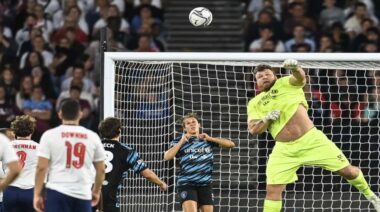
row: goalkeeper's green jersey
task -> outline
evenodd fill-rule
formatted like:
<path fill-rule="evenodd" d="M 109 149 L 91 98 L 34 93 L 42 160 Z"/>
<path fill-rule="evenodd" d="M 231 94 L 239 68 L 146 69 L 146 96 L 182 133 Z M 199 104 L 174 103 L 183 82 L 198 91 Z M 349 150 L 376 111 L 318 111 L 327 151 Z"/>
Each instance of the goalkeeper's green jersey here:
<path fill-rule="evenodd" d="M 277 135 L 287 123 L 296 111 L 300 104 L 303 104 L 308 111 L 308 106 L 303 90 L 303 86 L 294 86 L 289 83 L 290 76 L 286 76 L 288 77 L 283 77 L 277 80 L 270 90 L 266 92 L 262 92 L 249 101 L 247 108 L 248 122 L 252 120 L 258 120 L 263 119 L 270 112 L 274 110 L 279 110 L 281 111 L 279 119 L 278 119 L 269 125 L 268 129 L 274 139 Z"/>

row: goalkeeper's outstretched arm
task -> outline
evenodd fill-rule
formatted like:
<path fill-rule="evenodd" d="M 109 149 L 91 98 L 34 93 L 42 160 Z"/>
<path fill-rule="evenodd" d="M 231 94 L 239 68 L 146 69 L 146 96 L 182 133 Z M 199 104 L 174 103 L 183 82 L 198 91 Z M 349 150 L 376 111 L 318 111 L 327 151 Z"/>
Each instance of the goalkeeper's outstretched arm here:
<path fill-rule="evenodd" d="M 290 70 L 292 72 L 292 76 L 290 78 L 289 82 L 291 85 L 298 86 L 302 86 L 306 84 L 306 78 L 305 71 L 298 65 L 298 61 L 293 59 L 288 59 L 283 62 L 283 68 Z"/>

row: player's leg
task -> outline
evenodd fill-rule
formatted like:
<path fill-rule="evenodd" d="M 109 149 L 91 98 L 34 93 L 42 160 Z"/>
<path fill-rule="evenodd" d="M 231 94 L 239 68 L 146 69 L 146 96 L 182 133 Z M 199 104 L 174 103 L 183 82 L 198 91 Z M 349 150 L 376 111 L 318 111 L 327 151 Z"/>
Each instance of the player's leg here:
<path fill-rule="evenodd" d="M 199 187 L 197 188 L 198 196 L 198 203 L 200 207 L 200 211 L 203 212 L 213 212 L 214 207 L 213 200 L 213 195 L 212 186 L 210 185 L 206 186 Z"/>
<path fill-rule="evenodd" d="M 192 186 L 179 186 L 177 191 L 180 199 L 180 203 L 182 207 L 183 212 L 197 212 L 198 210 L 198 198 L 196 189 Z"/>
<path fill-rule="evenodd" d="M 12 212 L 14 211 L 18 211 L 18 188 L 12 186 L 8 186 L 4 191 L 3 196 L 3 205 L 4 211 L 8 211 Z"/>
<path fill-rule="evenodd" d="M 75 198 L 74 205 L 72 208 L 73 209 L 76 211 L 87 212 L 92 212 L 91 201 L 92 200 L 84 200 Z"/>
<path fill-rule="evenodd" d="M 70 212 L 72 211 L 71 208 L 73 206 L 75 198 L 71 197 L 54 190 L 48 189 L 47 188 L 46 194 L 45 211 L 48 212 L 60 211 L 61 212 Z"/>
<path fill-rule="evenodd" d="M 361 193 L 372 203 L 375 208 L 377 212 L 380 212 L 380 200 L 370 188 L 366 180 L 365 179 L 363 174 L 361 170 L 357 167 L 350 165 L 349 165 L 337 171 L 337 173 L 343 177 Z"/>
<path fill-rule="evenodd" d="M 356 167 L 351 165 L 346 157 L 340 149 L 319 130 L 313 133 L 312 136 L 307 138 L 309 142 L 308 147 L 311 149 L 306 153 L 307 157 L 304 158 L 304 165 L 312 165 L 319 166 L 329 171 L 336 172 L 340 175 L 344 177 L 348 182 L 356 188 L 368 199 L 374 204 L 377 211 L 380 212 L 380 202 L 373 192 L 369 187 L 367 182 L 364 177 L 360 169 Z"/>
<path fill-rule="evenodd" d="M 270 184 L 272 185 L 267 185 L 266 190 L 266 196 L 264 202 L 264 212 L 280 212 L 282 207 L 282 193 L 285 189 L 286 185 L 284 184 Z"/>
<path fill-rule="evenodd" d="M 33 202 L 33 188 L 29 189 L 20 189 L 19 202 L 20 206 L 18 207 L 23 208 L 19 211 L 34 211 Z"/>
<path fill-rule="evenodd" d="M 284 191 L 286 184 L 292 183 L 296 181 L 297 177 L 296 172 L 300 166 L 298 158 L 293 154 L 297 152 L 297 145 L 291 142 L 287 143 L 277 142 L 268 160 L 266 171 L 267 180 L 266 195 L 264 203 L 264 212 L 280 212 L 282 207 L 282 192 Z"/>

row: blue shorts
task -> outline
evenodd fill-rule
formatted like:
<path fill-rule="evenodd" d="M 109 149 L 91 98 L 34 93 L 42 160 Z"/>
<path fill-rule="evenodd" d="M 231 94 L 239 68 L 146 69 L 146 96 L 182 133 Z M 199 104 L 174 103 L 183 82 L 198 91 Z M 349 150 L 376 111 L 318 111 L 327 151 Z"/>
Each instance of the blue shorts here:
<path fill-rule="evenodd" d="M 54 190 L 48 189 L 47 188 L 45 207 L 45 211 L 48 212 L 78 212 L 76 211 L 85 212 L 92 212 L 91 201 L 92 200 L 85 200 L 76 198 L 66 195 Z"/>
<path fill-rule="evenodd" d="M 0 212 L 3 212 L 3 202 L 0 202 Z"/>
<path fill-rule="evenodd" d="M 3 205 L 4 211 L 11 212 L 26 211 L 24 212 L 34 211 L 33 206 L 33 188 L 29 189 L 23 189 L 16 187 L 12 186 L 8 186 L 4 191 L 3 200 Z"/>

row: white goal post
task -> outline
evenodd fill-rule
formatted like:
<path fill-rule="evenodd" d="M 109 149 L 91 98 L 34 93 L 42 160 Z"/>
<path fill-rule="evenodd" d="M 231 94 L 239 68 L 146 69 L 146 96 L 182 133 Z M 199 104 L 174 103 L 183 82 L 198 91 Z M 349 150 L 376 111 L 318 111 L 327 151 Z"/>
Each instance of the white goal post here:
<path fill-rule="evenodd" d="M 310 77 L 305 91 L 310 105 L 310 114 L 316 126 L 320 129 L 340 147 L 353 164 L 360 167 L 374 190 L 379 192 L 379 130 L 378 123 L 380 104 L 380 55 L 376 53 L 180 53 L 174 52 L 168 53 L 105 52 L 102 97 L 104 118 L 114 116 L 123 120 L 122 141 L 137 150 L 150 168 L 170 184 L 169 191 L 162 193 L 158 188 L 137 175 L 130 176 L 124 180 L 119 193 L 120 204 L 124 211 L 176 211 L 180 209 L 175 192 L 175 176 L 176 162 L 163 162 L 163 153 L 169 148 L 169 143 L 181 129 L 176 120 L 188 112 L 196 112 L 200 117 L 203 131 L 214 137 L 224 137 L 235 141 L 236 148 L 229 150 L 215 150 L 213 183 L 215 211 L 261 211 L 265 194 L 265 163 L 274 143 L 270 136 L 266 134 L 257 138 L 248 134 L 246 119 L 246 103 L 255 96 L 256 90 L 251 71 L 257 64 L 266 63 L 277 69 L 280 77 L 288 73 L 280 68 L 284 59 L 297 59 Z M 308 167 L 299 169 L 299 181 L 288 187 L 284 195 L 283 207 L 288 211 L 349 211 L 368 210 L 372 207 L 353 189 L 342 179 L 318 168 Z"/>

